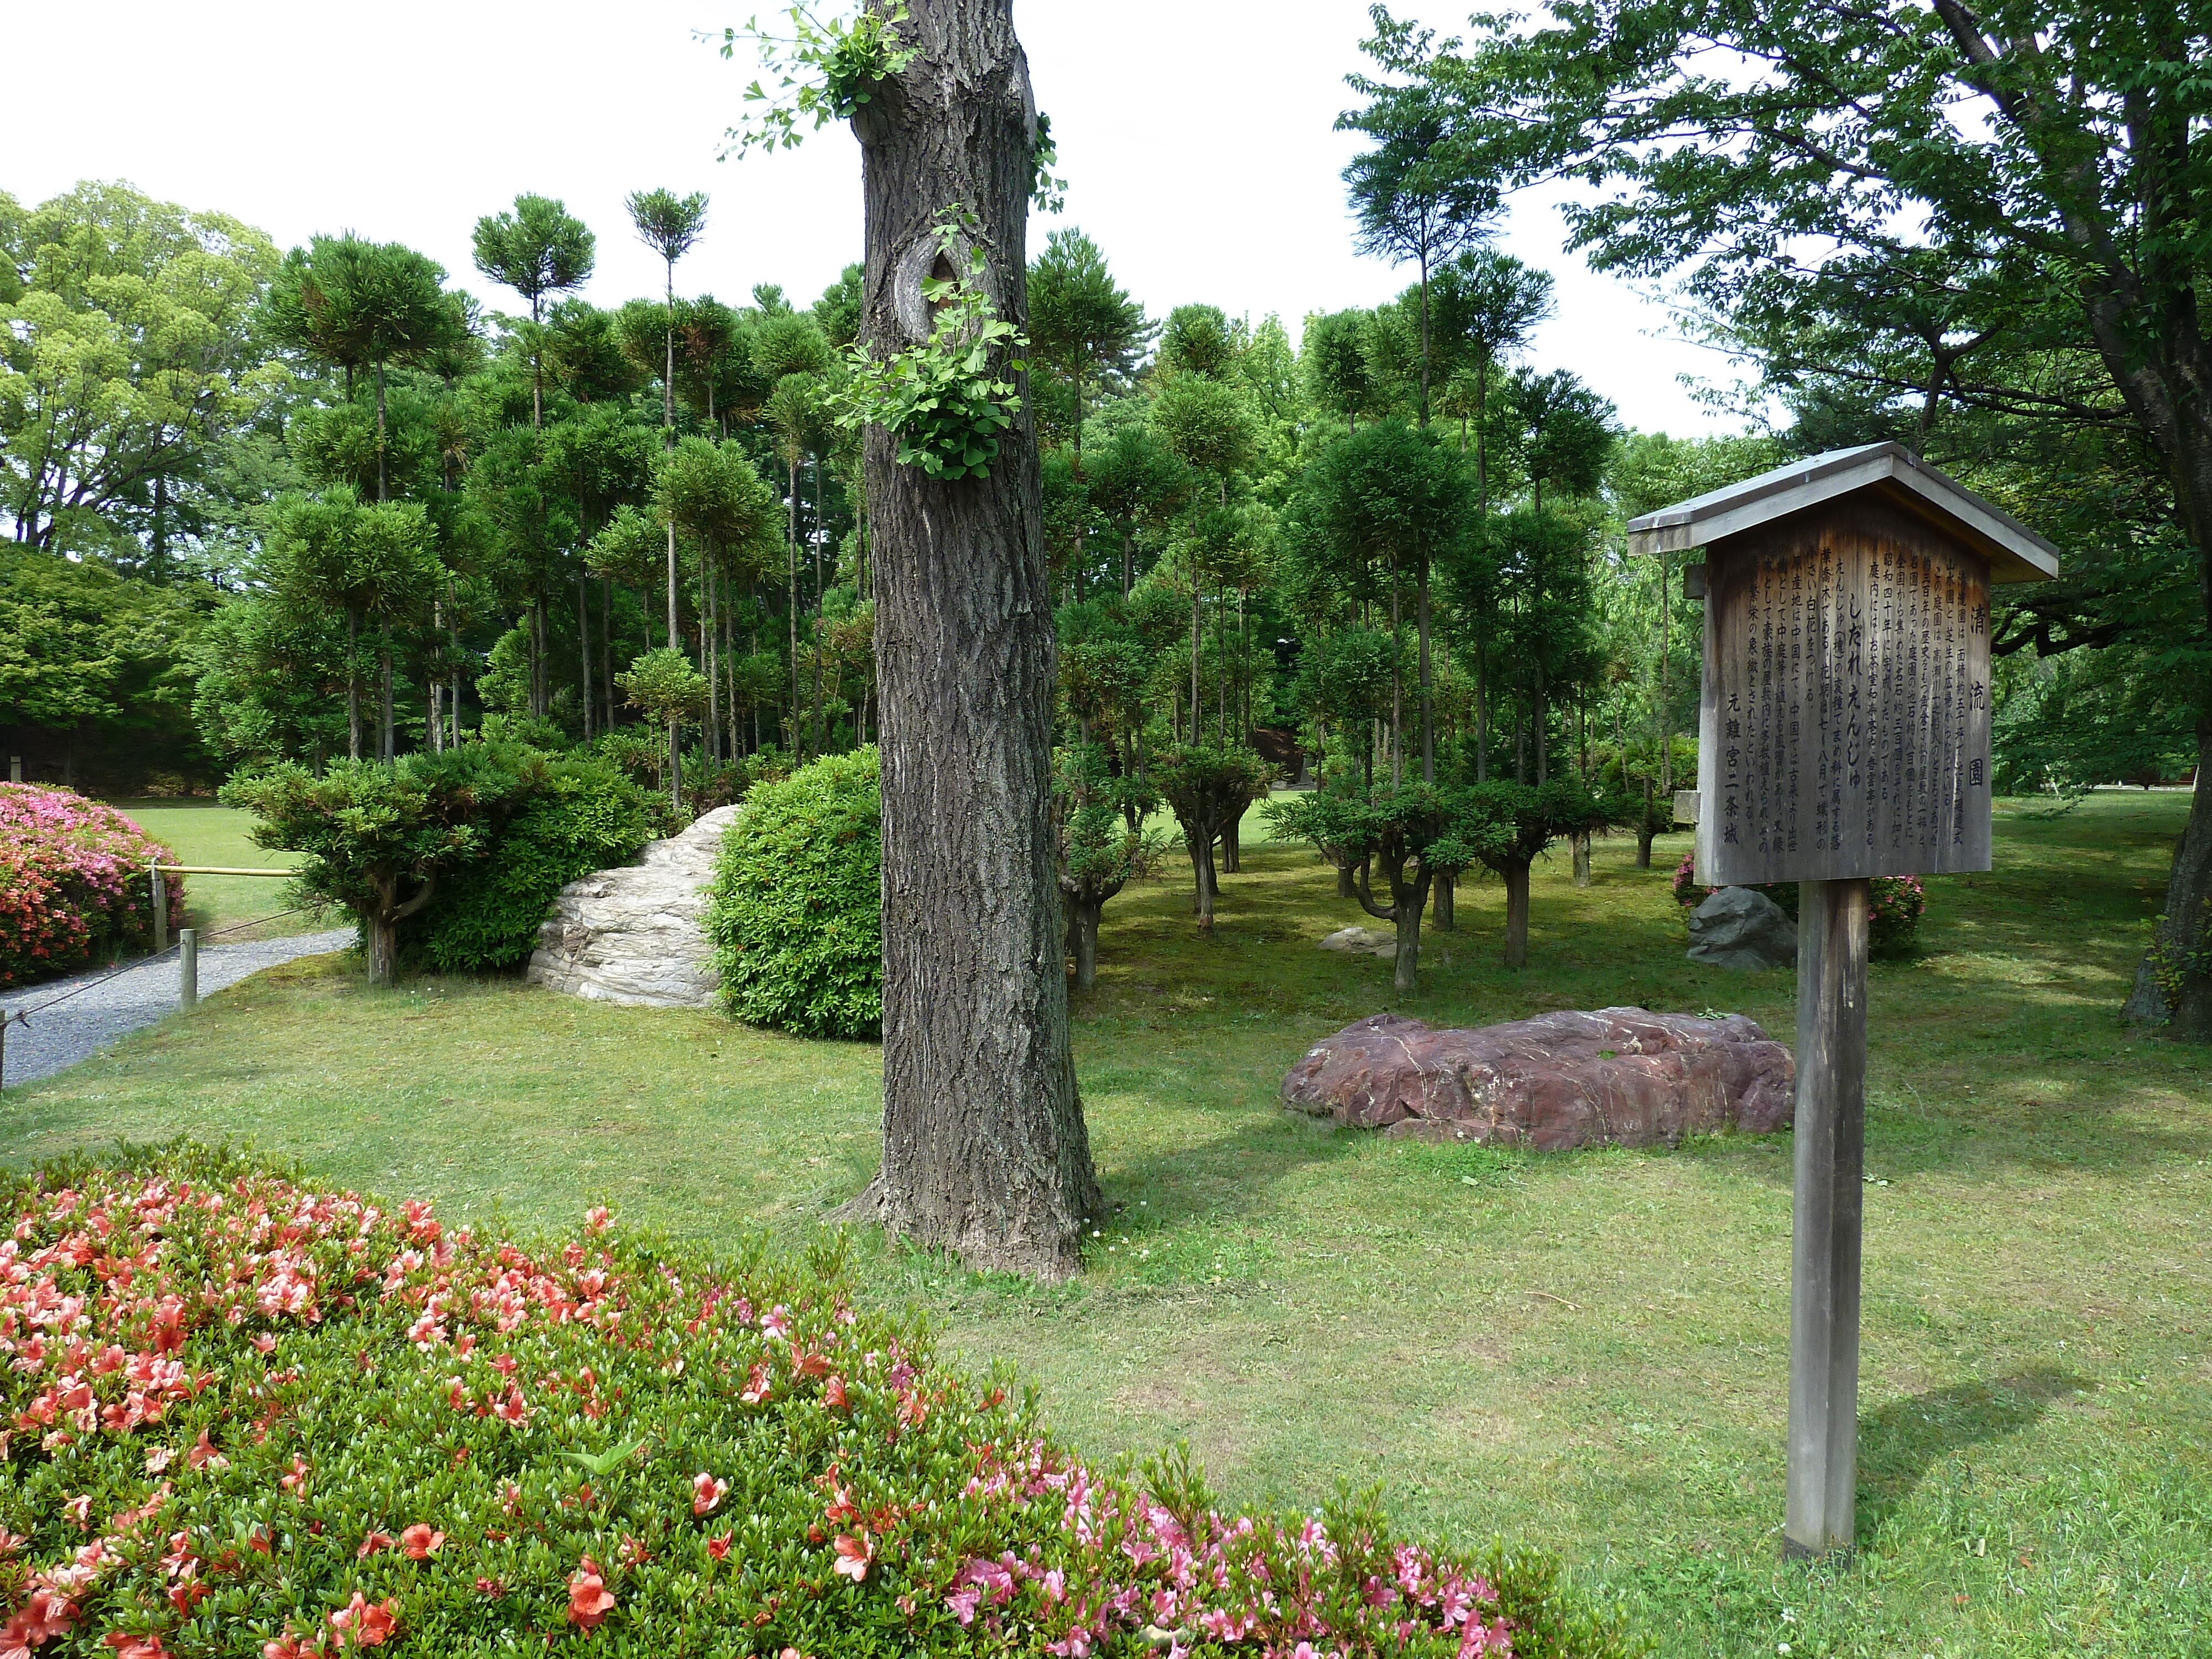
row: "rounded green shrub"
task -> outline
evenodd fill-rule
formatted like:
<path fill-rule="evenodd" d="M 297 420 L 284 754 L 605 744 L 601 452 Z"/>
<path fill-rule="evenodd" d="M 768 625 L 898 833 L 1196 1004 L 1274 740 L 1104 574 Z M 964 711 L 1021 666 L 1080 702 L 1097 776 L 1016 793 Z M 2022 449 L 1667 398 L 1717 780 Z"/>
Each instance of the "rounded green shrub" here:
<path fill-rule="evenodd" d="M 646 793 L 610 762 L 587 754 L 549 757 L 542 783 L 526 806 L 500 829 L 481 854 L 446 879 L 439 902 L 425 911 L 408 945 L 408 956 L 416 962 L 451 974 L 514 969 L 528 961 L 541 926 L 562 886 L 597 871 L 629 863 L 654 834 Z"/>
<path fill-rule="evenodd" d="M 747 1023 L 813 1036 L 872 1037 L 879 1035 L 882 1018 L 880 794 L 877 750 L 872 747 L 817 761 L 783 779 L 755 785 L 726 835 L 706 919 L 725 999 L 732 1013 Z"/>

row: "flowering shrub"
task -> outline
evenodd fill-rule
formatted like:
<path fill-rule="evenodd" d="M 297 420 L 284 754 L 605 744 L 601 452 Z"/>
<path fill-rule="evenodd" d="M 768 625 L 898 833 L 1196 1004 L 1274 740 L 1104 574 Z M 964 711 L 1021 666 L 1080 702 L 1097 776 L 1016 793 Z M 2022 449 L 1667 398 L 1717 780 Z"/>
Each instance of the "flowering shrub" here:
<path fill-rule="evenodd" d="M 1926 903 L 1925 890 L 1918 876 L 1875 877 L 1870 883 L 1869 951 L 1874 955 L 1899 955 L 1911 948 Z M 1674 897 L 1686 909 L 1693 908 L 1720 889 L 1701 884 L 1696 879 L 1693 852 L 1686 854 L 1671 878 Z M 1751 887 L 1771 899 L 1794 920 L 1798 912 L 1798 884 L 1772 883 Z"/>
<path fill-rule="evenodd" d="M 0 988 L 75 971 L 92 962 L 151 946 L 152 917 L 148 866 L 156 858 L 173 863 L 176 854 L 113 808 L 65 790 L 0 783 Z M 168 882 L 170 927 L 180 926 L 185 914 L 181 878 Z"/>
<path fill-rule="evenodd" d="M 1288 1520 L 1221 1513 L 1180 1456 L 1133 1475 L 1101 1474 L 1054 1443 L 1004 1388 L 939 1365 L 914 1319 L 856 1308 L 834 1255 L 817 1249 L 803 1263 L 635 1240 L 594 1210 L 579 1236 L 540 1248 L 442 1224 L 425 1203 L 384 1207 L 188 1149 L 115 1169 L 62 1165 L 0 1191 L 0 1656 L 9 1659 L 335 1658 L 362 1648 L 441 1656 L 532 1650 L 550 1643 L 629 1655 L 1109 1654 L 1301 1659 L 1384 1652 L 1446 1659 L 1625 1655 L 1626 1638 L 1571 1601 L 1547 1562 L 1494 1548 L 1480 1561 L 1394 1540 L 1370 1504 Z"/>

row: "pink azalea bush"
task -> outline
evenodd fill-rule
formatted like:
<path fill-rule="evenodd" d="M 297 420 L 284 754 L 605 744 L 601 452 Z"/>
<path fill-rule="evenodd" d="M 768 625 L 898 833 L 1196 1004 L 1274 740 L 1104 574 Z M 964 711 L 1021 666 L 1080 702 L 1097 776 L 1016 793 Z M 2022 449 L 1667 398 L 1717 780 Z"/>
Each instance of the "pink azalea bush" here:
<path fill-rule="evenodd" d="M 112 807 L 64 789 L 0 783 L 0 989 L 65 974 L 99 960 L 150 947 L 152 930 L 149 865 L 155 858 L 173 863 L 176 854 Z M 182 924 L 184 900 L 180 878 L 169 884 L 171 927 Z"/>
<path fill-rule="evenodd" d="M 1908 951 L 1916 939 L 1917 926 L 1926 908 L 1926 890 L 1918 876 L 1875 877 L 1870 883 L 1869 951 L 1877 955 L 1894 955 Z M 1700 884 L 1697 879 L 1693 852 L 1686 853 L 1672 878 L 1672 889 L 1677 902 L 1686 909 L 1692 908 L 1720 889 Z M 1798 904 L 1797 883 L 1778 883 L 1754 885 L 1752 890 L 1765 894 L 1795 919 Z"/>
<path fill-rule="evenodd" d="M 556 1649 L 657 1656 L 757 1654 L 793 1659 L 909 1653 L 1309 1659 L 1358 1655 L 1598 1659 L 1630 1651 L 1623 1636 L 1577 1604 L 1547 1561 L 1494 1547 L 1479 1559 L 1395 1538 L 1370 1502 L 1287 1518 L 1224 1512 L 1179 1455 L 1136 1474 L 1101 1472 L 1055 1443 L 1005 1388 L 939 1364 L 915 1319 L 857 1306 L 834 1252 L 799 1261 L 637 1240 L 595 1210 L 575 1237 L 538 1246 L 442 1222 L 425 1203 L 386 1207 L 190 1149 L 131 1158 L 127 1168 L 57 1167 L 0 1193 L 0 1659 L 337 1658 L 362 1649 L 446 1656 Z"/>

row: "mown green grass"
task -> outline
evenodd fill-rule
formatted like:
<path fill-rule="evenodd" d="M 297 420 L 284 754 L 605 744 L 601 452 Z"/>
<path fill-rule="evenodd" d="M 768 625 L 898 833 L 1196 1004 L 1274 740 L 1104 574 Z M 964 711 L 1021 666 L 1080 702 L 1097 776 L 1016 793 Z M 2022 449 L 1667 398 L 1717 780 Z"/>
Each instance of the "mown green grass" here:
<path fill-rule="evenodd" d="M 1316 1134 L 1275 1106 L 1281 1075 L 1315 1038 L 1382 1007 L 1460 1024 L 1612 1003 L 1746 1012 L 1785 1037 L 1794 1028 L 1792 975 L 1733 975 L 1691 965 L 1666 884 L 1680 840 L 1640 873 L 1624 843 L 1600 844 L 1593 887 L 1574 890 L 1561 860 L 1538 876 L 1528 971 L 1497 967 L 1503 902 L 1494 884 L 1464 890 L 1457 934 L 1430 937 L 1419 995 L 1393 999 L 1389 963 L 1313 948 L 1357 916 L 1297 848 L 1258 848 L 1226 885 L 1216 937 L 1195 937 L 1182 869 L 1109 906 L 1098 990 L 1077 1002 L 1077 1060 L 1112 1214 L 1078 1284 L 1044 1291 L 869 1243 L 864 1269 L 878 1296 L 922 1301 L 964 1352 L 1019 1364 L 1065 1431 L 1104 1455 L 1187 1437 L 1226 1496 L 1303 1505 L 1371 1481 L 1407 1522 L 1463 1540 L 1501 1533 L 1559 1548 L 1595 1593 L 1621 1601 L 1668 1655 L 2203 1655 L 2212 1620 L 2212 1054 L 2124 1032 L 2116 1017 L 2185 804 L 2177 796 L 2099 795 L 2062 817 L 2003 811 L 1994 873 L 1933 881 L 1921 955 L 1873 969 L 1859 1548 L 1850 1560 L 1808 1568 L 1778 1559 L 1787 1377 L 1790 1138 L 1546 1158 Z M 333 965 L 299 963 L 238 988 L 0 1108 L 16 1161 L 124 1136 L 233 1135 L 355 1183 L 532 1225 L 607 1198 L 627 1217 L 698 1235 L 758 1225 L 796 1239 L 864 1182 L 876 1157 L 877 1051 L 750 1032 L 710 1013 L 607 1009 L 501 983 L 427 981 L 376 995 Z"/>
<path fill-rule="evenodd" d="M 168 798 L 118 799 L 108 802 L 178 854 L 179 863 L 216 867 L 285 870 L 297 863 L 295 854 L 262 849 L 248 839 L 251 816 L 210 800 Z M 274 878 L 194 876 L 183 878 L 186 899 L 185 925 L 201 929 L 203 935 L 222 931 L 224 940 L 245 940 L 315 931 L 331 924 L 302 912 L 258 926 L 246 926 L 288 909 L 289 883 Z"/>

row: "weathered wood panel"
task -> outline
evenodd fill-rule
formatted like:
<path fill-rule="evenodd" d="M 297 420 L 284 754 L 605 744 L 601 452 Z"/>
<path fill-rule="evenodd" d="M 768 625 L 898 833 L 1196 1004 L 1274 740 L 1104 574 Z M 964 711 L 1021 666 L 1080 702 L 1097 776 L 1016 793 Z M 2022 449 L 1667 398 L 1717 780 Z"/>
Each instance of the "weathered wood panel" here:
<path fill-rule="evenodd" d="M 1990 868 L 1989 640 L 1989 562 L 1922 519 L 1863 495 L 1714 544 L 1709 552 L 1699 763 L 1701 811 L 1696 854 L 1701 881 L 1723 884 L 1979 871 Z"/>

